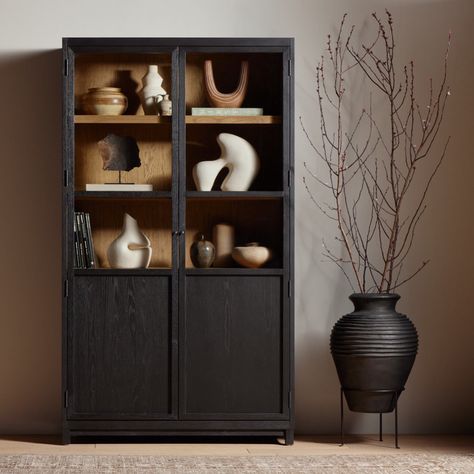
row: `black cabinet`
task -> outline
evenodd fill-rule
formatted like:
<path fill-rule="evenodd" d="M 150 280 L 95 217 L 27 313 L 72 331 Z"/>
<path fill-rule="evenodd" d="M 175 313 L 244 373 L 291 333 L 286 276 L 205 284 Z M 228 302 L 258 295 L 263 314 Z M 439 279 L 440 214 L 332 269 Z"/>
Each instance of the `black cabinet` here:
<path fill-rule="evenodd" d="M 63 135 L 64 177 L 63 204 L 63 438 L 66 443 L 78 436 L 193 435 L 261 435 L 281 437 L 292 444 L 294 427 L 293 388 L 293 47 L 292 39 L 266 38 L 66 38 L 63 42 L 64 66 L 64 131 Z M 250 142 L 258 153 L 261 169 L 248 191 L 220 191 L 224 172 L 219 175 L 211 192 L 197 191 L 191 173 L 197 162 L 219 158 L 218 135 L 223 132 L 235 134 Z M 256 241 L 270 248 L 274 257 L 262 268 L 244 268 L 231 261 L 227 267 L 193 268 L 189 248 L 200 232 L 211 240 L 213 225 L 224 222 L 235 226 L 235 245 Z M 152 186 L 150 191 L 87 191 L 86 184 L 112 182 L 118 177 L 103 169 L 97 142 L 109 134 L 133 137 L 139 149 L 141 166 L 121 175 L 121 181 Z M 205 93 L 203 67 L 206 59 L 212 60 L 217 87 L 227 92 L 236 85 L 242 60 L 249 64 L 248 89 L 242 107 L 263 109 L 263 115 L 195 115 L 192 108 L 209 106 Z M 106 250 L 120 232 L 124 212 L 132 215 L 151 242 L 152 256 L 148 269 L 111 269 Z M 141 80 L 150 65 L 157 65 L 173 104 L 171 116 L 145 115 L 140 103 Z M 122 116 L 84 114 L 80 98 L 92 87 L 119 87 L 128 98 L 128 109 Z M 89 213 L 97 265 L 93 268 L 75 268 L 74 212 Z"/>

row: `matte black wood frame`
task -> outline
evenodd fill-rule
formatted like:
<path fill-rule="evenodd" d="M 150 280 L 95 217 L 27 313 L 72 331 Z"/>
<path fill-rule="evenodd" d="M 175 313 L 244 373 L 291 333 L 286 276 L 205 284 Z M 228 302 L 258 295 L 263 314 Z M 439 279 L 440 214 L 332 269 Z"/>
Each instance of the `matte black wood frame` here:
<path fill-rule="evenodd" d="M 62 256 L 63 294 L 62 343 L 63 443 L 70 443 L 71 436 L 98 435 L 188 435 L 192 434 L 211 435 L 261 435 L 284 436 L 287 444 L 293 443 L 294 423 L 294 198 L 294 43 L 292 38 L 64 38 L 63 43 L 64 77 L 63 86 L 63 168 L 64 176 L 63 199 L 63 241 Z M 280 53 L 282 57 L 283 109 L 282 125 L 283 141 L 283 269 L 260 273 L 269 275 L 282 274 L 283 326 L 283 377 L 282 396 L 287 408 L 280 419 L 236 420 L 186 420 L 179 417 L 183 412 L 179 384 L 182 379 L 181 353 L 179 349 L 185 342 L 180 326 L 184 322 L 186 296 L 185 292 L 186 274 L 199 275 L 199 270 L 185 270 L 186 182 L 185 70 L 186 52 L 217 52 Z M 145 52 L 170 53 L 172 61 L 172 98 L 175 113 L 172 118 L 172 221 L 173 237 L 171 270 L 142 271 L 103 270 L 99 272 L 73 269 L 73 237 L 72 220 L 75 202 L 74 183 L 74 55 L 84 53 L 134 53 Z M 73 315 L 72 295 L 74 278 L 83 275 L 96 276 L 145 275 L 149 278 L 166 274 L 171 275 L 172 294 L 171 299 L 171 379 L 172 419 L 166 420 L 73 420 L 69 418 L 70 390 L 70 337 L 69 322 Z M 216 274 L 246 275 L 245 269 L 217 269 Z"/>

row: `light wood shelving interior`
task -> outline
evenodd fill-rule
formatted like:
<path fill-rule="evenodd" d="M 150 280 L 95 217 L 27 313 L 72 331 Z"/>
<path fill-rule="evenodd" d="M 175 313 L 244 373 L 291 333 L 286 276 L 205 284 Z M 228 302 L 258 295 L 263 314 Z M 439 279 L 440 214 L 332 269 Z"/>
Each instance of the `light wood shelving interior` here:
<path fill-rule="evenodd" d="M 121 173 L 123 183 L 152 184 L 154 191 L 171 191 L 172 168 L 171 126 L 156 127 L 147 125 L 131 128 L 125 125 L 105 128 L 101 127 L 87 126 L 77 128 L 75 134 L 75 191 L 84 191 L 86 183 L 105 183 L 118 182 L 118 171 L 103 170 L 103 163 L 96 143 L 110 133 L 125 136 L 131 136 L 137 141 L 141 163 L 141 166 L 130 171 Z"/>
<path fill-rule="evenodd" d="M 141 78 L 147 73 L 148 64 L 157 64 L 163 80 L 162 87 L 171 95 L 171 58 L 169 54 L 131 54 L 123 53 L 95 54 L 83 53 L 76 56 L 74 75 L 74 90 L 76 114 L 81 114 L 81 100 L 83 95 L 87 93 L 89 88 L 100 87 L 119 87 L 128 98 L 128 108 L 122 117 L 133 116 L 140 116 L 146 120 L 157 119 L 153 116 L 145 116 L 140 101 L 138 93 L 142 86 Z M 97 119 L 93 123 L 100 123 L 99 116 L 93 116 Z M 113 120 L 127 120 L 127 118 L 117 118 Z"/>
<path fill-rule="evenodd" d="M 186 211 L 186 268 L 194 268 L 190 258 L 190 248 L 192 244 L 200 234 L 204 234 L 205 238 L 212 241 L 212 232 L 214 224 L 225 223 L 233 225 L 235 229 L 235 246 L 243 246 L 251 242 L 257 242 L 272 249 L 274 259 L 265 266 L 279 268 L 281 264 L 281 258 L 283 246 L 282 237 L 280 230 L 282 226 L 282 200 L 224 200 L 216 199 L 214 200 L 188 200 Z M 234 267 L 240 267 L 236 262 Z"/>
<path fill-rule="evenodd" d="M 82 200 L 76 202 L 76 211 L 90 212 L 93 242 L 100 269 L 109 267 L 106 255 L 109 245 L 120 233 L 122 226 L 124 213 L 128 213 L 137 220 L 140 230 L 151 240 L 152 254 L 150 267 L 171 268 L 172 262 L 172 253 L 171 204 L 170 200 L 157 200 L 147 206 L 138 200 Z"/>

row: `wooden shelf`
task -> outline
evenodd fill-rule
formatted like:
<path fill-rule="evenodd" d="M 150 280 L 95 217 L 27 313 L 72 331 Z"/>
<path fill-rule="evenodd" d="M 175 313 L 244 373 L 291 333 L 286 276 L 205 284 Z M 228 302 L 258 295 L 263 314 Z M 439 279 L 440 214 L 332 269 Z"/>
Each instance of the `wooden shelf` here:
<path fill-rule="evenodd" d="M 281 117 L 273 115 L 247 116 L 199 116 L 187 115 L 185 120 L 187 124 L 271 124 L 281 124 Z"/>
<path fill-rule="evenodd" d="M 117 191 L 76 191 L 74 194 L 76 200 L 87 200 L 91 199 L 95 200 L 102 199 L 107 199 L 111 200 L 118 199 L 171 199 L 171 192 L 167 191 L 123 191 L 125 192 Z"/>
<path fill-rule="evenodd" d="M 283 191 L 250 191 L 240 192 L 208 191 L 200 192 L 202 191 L 188 191 L 186 195 L 188 199 L 222 199 L 245 200 L 249 199 L 252 200 L 279 199 L 281 199 L 284 195 Z"/>
<path fill-rule="evenodd" d="M 171 116 L 143 115 L 120 115 L 116 116 L 98 115 L 74 115 L 74 124 L 171 124 Z"/>
<path fill-rule="evenodd" d="M 186 268 L 186 275 L 206 275 L 210 276 L 215 275 L 244 275 L 248 276 L 277 275 L 283 275 L 283 270 L 280 268 L 217 268 L 210 267 L 212 268 Z"/>
<path fill-rule="evenodd" d="M 132 276 L 136 275 L 140 276 L 145 275 L 164 275 L 164 276 L 172 274 L 172 268 L 161 268 L 153 267 L 151 268 L 129 269 L 96 268 L 82 269 L 74 269 L 74 275 L 78 276 L 82 275 L 87 276 L 100 276 L 117 275 Z"/>

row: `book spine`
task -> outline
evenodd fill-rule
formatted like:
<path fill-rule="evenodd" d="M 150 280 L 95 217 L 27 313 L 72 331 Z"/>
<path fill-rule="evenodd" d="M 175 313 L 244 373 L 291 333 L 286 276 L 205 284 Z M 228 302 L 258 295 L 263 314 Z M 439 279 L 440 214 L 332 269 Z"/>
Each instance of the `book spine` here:
<path fill-rule="evenodd" d="M 80 220 L 80 214 L 81 213 L 77 212 L 75 214 L 76 218 L 76 222 L 78 233 L 78 237 L 79 259 L 79 267 L 77 267 L 82 269 L 85 268 L 85 264 L 84 246 Z"/>
<path fill-rule="evenodd" d="M 83 242 L 84 258 L 84 268 L 89 268 L 90 266 L 90 252 L 88 239 L 86 225 L 85 217 L 85 213 L 84 212 L 80 212 L 80 221 L 82 238 Z"/>
<path fill-rule="evenodd" d="M 74 233 L 73 231 L 74 237 L 74 268 L 79 268 L 79 257 L 78 238 L 78 234 L 76 220 L 76 216 L 74 213 L 73 227 Z"/>
<path fill-rule="evenodd" d="M 97 266 L 96 261 L 96 257 L 93 243 L 91 227 L 90 220 L 90 214 L 85 212 L 86 228 L 87 235 L 89 247 L 89 253 L 90 261 L 89 259 L 90 268 L 96 268 Z"/>

